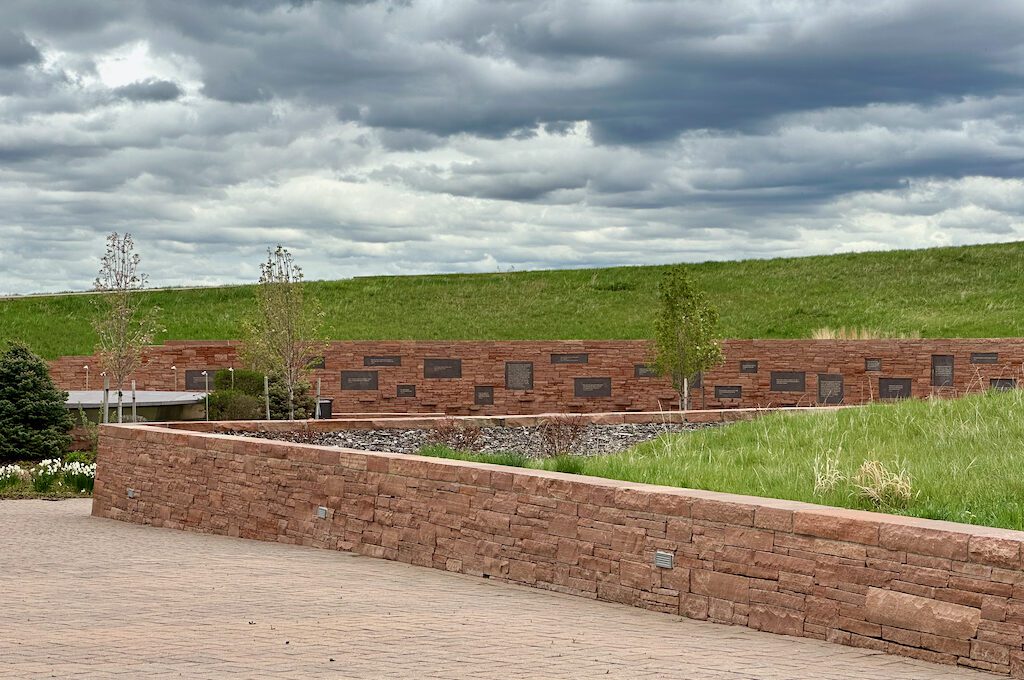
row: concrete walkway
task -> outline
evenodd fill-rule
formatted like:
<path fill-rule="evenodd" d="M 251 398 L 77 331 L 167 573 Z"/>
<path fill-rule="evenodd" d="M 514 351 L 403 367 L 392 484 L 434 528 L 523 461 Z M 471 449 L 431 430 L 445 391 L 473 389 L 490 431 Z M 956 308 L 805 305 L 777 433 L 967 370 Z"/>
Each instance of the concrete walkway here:
<path fill-rule="evenodd" d="M 89 516 L 90 501 L 0 501 L 0 678 L 574 678 L 827 679 L 981 679 L 995 676 L 813 641 L 712 624 L 349 554 L 130 525 Z"/>

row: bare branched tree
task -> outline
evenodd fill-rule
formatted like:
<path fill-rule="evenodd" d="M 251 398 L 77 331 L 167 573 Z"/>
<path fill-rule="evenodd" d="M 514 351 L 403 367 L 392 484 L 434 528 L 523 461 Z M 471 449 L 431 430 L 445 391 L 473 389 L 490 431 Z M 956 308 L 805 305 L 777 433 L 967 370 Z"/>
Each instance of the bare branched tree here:
<path fill-rule="evenodd" d="M 314 358 L 323 352 L 325 343 L 319 339 L 323 315 L 317 302 L 304 296 L 302 271 L 288 250 L 279 245 L 274 250 L 268 249 L 267 261 L 260 264 L 261 274 L 256 291 L 256 313 L 246 324 L 242 355 L 254 369 L 263 371 L 281 380 L 287 389 L 289 404 L 289 419 L 294 419 L 296 390 Z"/>
<path fill-rule="evenodd" d="M 118 391 L 118 423 L 123 419 L 123 390 L 127 380 L 139 367 L 143 348 L 152 342 L 157 332 L 156 319 L 160 309 L 156 306 L 143 310 L 141 292 L 146 285 L 147 276 L 139 271 L 140 257 L 135 251 L 133 237 L 127 233 L 122 236 L 115 232 L 107 236 L 107 247 L 93 288 L 101 294 L 94 297 L 99 314 L 92 324 L 97 335 L 96 350 L 100 357 L 102 366 Z"/>

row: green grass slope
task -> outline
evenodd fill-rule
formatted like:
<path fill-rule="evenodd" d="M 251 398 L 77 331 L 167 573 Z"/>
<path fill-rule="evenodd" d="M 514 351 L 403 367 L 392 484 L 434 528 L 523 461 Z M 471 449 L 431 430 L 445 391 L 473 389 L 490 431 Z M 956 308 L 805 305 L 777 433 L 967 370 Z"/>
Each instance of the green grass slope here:
<path fill-rule="evenodd" d="M 701 263 L 688 266 L 699 285 L 709 292 L 721 310 L 723 335 L 736 338 L 806 338 L 816 328 L 847 326 L 875 328 L 894 333 L 919 333 L 924 337 L 1000 337 L 1024 335 L 1024 243 L 780 259 Z M 648 337 L 661 266 L 465 275 L 375 277 L 307 283 L 309 294 L 319 297 L 327 314 L 327 336 L 336 339 L 619 339 Z M 0 300 L 0 341 L 20 338 L 45 357 L 90 353 L 95 341 L 89 321 L 93 313 L 89 295 L 73 295 Z M 156 291 L 147 296 L 163 309 L 163 339 L 228 339 L 238 337 L 240 320 L 251 310 L 252 287 Z"/>
<path fill-rule="evenodd" d="M 621 453 L 603 456 L 530 460 L 511 454 L 473 455 L 426 447 L 424 454 L 556 470 L 629 481 L 784 499 L 1012 529 L 1024 530 L 1024 449 L 1023 390 L 977 394 L 954 400 L 913 400 L 819 413 L 775 413 L 756 420 L 665 436 Z M 866 461 L 878 461 L 891 473 L 902 472 L 909 485 L 907 497 L 879 505 L 857 487 L 880 487 L 857 475 Z"/>

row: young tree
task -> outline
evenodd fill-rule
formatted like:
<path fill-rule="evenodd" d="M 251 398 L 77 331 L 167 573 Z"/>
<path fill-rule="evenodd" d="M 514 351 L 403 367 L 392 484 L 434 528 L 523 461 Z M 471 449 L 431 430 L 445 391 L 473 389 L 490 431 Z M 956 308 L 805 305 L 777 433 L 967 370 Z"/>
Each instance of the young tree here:
<path fill-rule="evenodd" d="M 723 360 L 717 333 L 719 314 L 703 292 L 695 287 L 683 267 L 678 265 L 670 268 L 663 275 L 659 288 L 659 307 L 655 324 L 654 348 L 655 352 L 654 367 L 659 374 L 670 376 L 674 387 L 680 394 L 680 409 L 688 410 L 688 381 L 690 376 L 711 369 Z"/>
<path fill-rule="evenodd" d="M 260 264 L 261 274 L 256 291 L 256 313 L 246 324 L 242 354 L 253 368 L 277 377 L 287 389 L 289 419 L 294 419 L 296 392 L 313 358 L 322 352 L 324 343 L 318 339 L 322 323 L 323 315 L 315 300 L 305 299 L 302 283 L 302 271 L 288 250 L 279 245 L 273 250 L 268 249 L 267 261 Z"/>
<path fill-rule="evenodd" d="M 152 342 L 157 331 L 156 318 L 159 310 L 156 306 L 143 311 L 140 291 L 146 286 L 147 276 L 139 271 L 140 257 L 135 251 L 132 236 L 126 233 L 122 236 L 115 232 L 107 236 L 107 247 L 93 288 L 101 295 L 94 296 L 99 314 L 93 324 L 98 340 L 96 349 L 104 369 L 118 393 L 118 423 L 123 419 L 123 390 L 128 377 L 138 369 L 143 348 Z"/>
<path fill-rule="evenodd" d="M 72 427 L 73 421 L 66 407 L 67 393 L 57 389 L 52 382 L 46 362 L 31 352 L 24 344 L 14 343 L 0 357 L 0 463 L 24 460 L 37 460 L 59 457 L 72 443 L 68 433 Z"/>

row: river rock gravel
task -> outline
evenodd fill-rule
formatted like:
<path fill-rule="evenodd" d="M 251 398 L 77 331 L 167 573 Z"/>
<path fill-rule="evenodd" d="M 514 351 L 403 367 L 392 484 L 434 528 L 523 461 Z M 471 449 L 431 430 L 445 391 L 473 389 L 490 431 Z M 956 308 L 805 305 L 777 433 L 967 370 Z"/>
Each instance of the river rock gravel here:
<path fill-rule="evenodd" d="M 413 454 L 432 441 L 433 431 L 428 429 L 376 429 L 372 430 L 349 430 L 330 432 L 231 432 L 239 435 L 362 450 Z M 583 455 L 592 455 L 616 453 L 664 434 L 690 431 L 711 426 L 707 424 L 647 423 L 606 425 L 590 424 L 583 427 L 581 435 L 568 453 Z M 537 426 L 522 427 L 483 427 L 473 449 L 482 452 L 517 452 L 533 457 L 543 456 L 542 428 Z"/>

